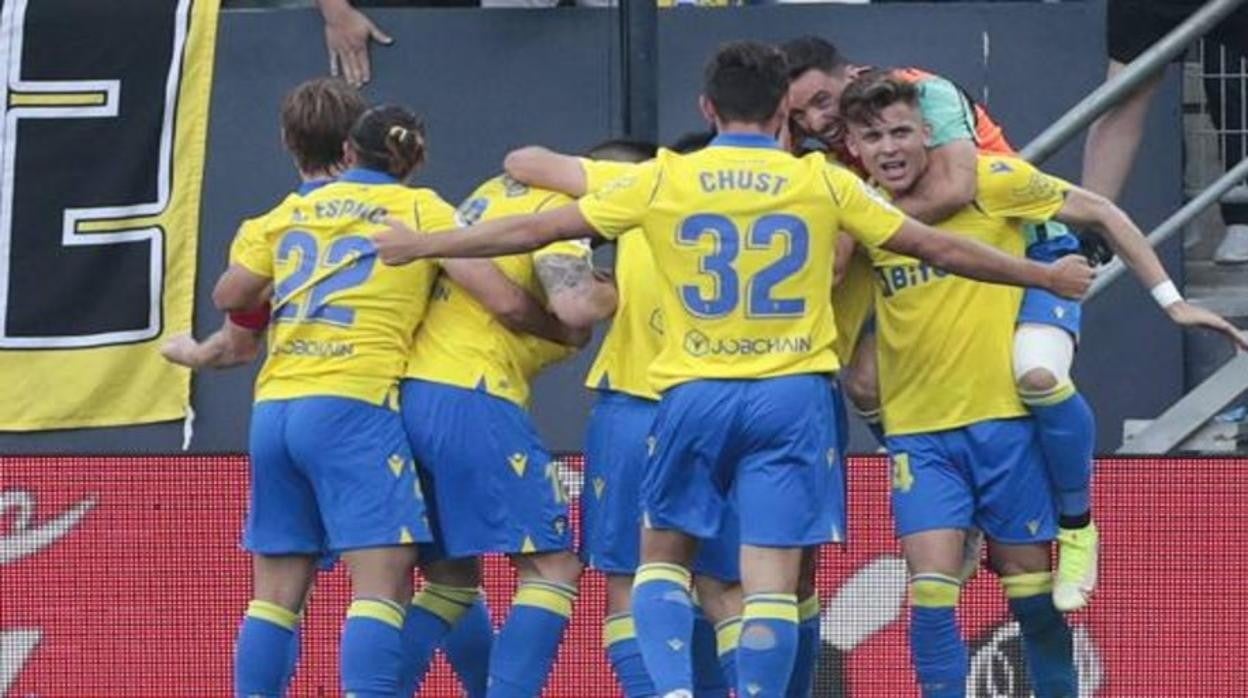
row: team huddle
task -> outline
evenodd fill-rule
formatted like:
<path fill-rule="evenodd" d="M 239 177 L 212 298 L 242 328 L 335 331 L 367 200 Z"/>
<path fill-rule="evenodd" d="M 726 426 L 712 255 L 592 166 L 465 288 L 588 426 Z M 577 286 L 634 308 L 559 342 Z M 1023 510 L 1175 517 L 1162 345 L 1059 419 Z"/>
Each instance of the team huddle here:
<path fill-rule="evenodd" d="M 419 118 L 400 106 L 368 107 L 344 82 L 314 80 L 291 91 L 282 107 L 283 138 L 304 183 L 270 212 L 242 223 L 212 298 L 230 319 L 204 343 L 180 337 L 165 347 L 169 359 L 195 368 L 235 366 L 268 351 L 257 381 L 250 436 L 251 492 L 243 543 L 254 558 L 254 591 L 236 640 L 235 691 L 239 697 L 284 695 L 298 664 L 300 615 L 320 564 L 341 558 L 351 572 L 352 596 L 340 641 L 344 694 L 360 698 L 416 695 L 437 648 L 443 649 L 470 696 L 538 696 L 552 668 L 586 566 L 607 576 L 606 652 L 625 697 L 810 696 L 820 647 L 820 604 L 813 577 L 821 545 L 845 542 L 847 402 L 873 429 L 891 457 L 892 515 L 909 572 L 910 638 L 915 676 L 925 697 L 966 696 L 967 649 L 955 619 L 960 590 L 986 552 L 1020 628 L 1031 684 L 1040 698 L 1078 695 L 1071 632 L 1063 613 L 1087 606 L 1096 584 L 1098 541 L 1089 499 L 1094 431 L 1091 411 L 1070 380 L 1081 298 L 1094 276 L 1088 260 L 1118 254 L 1174 321 L 1244 339 L 1224 319 L 1185 302 L 1133 221 L 1112 203 L 1019 160 L 987 112 L 946 79 L 917 70 L 854 66 L 821 38 L 801 38 L 778 47 L 752 42 L 726 43 L 707 63 L 700 106 L 712 130 L 666 147 L 609 140 L 581 157 L 522 147 L 455 210 L 434 192 L 404 184 L 425 158 L 425 135 Z M 585 384 L 597 395 L 589 420 L 579 545 L 574 542 L 561 475 L 526 413 L 533 376 L 587 344 L 594 324 L 611 321 Z M 506 620 L 495 633 L 483 602 L 480 556 L 508 554 L 520 580 Z M 592 246 L 615 244 L 614 272 L 594 268 Z"/>

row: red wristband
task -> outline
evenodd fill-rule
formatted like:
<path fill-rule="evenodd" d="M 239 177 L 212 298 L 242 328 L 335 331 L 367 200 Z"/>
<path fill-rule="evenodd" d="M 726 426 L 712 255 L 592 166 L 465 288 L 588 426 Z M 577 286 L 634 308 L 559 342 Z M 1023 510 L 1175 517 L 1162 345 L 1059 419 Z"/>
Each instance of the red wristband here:
<path fill-rule="evenodd" d="M 267 302 L 252 310 L 248 311 L 231 312 L 228 316 L 230 321 L 234 324 L 245 329 L 258 332 L 263 330 L 268 326 L 271 312 L 271 305 Z"/>

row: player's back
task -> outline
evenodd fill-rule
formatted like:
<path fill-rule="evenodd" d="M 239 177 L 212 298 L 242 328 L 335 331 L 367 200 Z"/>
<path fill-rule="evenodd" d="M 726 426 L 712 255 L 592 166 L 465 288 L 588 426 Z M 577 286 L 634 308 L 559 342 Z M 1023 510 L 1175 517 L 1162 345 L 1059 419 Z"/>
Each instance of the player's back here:
<path fill-rule="evenodd" d="M 384 228 L 384 220 L 392 215 L 432 229 L 450 227 L 452 209 L 430 190 L 408 188 L 385 174 L 364 170 L 350 170 L 338 181 L 321 187 L 305 196 L 292 195 L 263 217 L 247 222 L 235 250 L 246 259 L 266 259 L 274 282 L 273 318 L 269 338 L 269 353 L 257 381 L 257 400 L 329 395 L 359 398 L 379 405 L 401 375 L 414 331 L 422 317 L 437 268 L 431 261 L 400 267 L 382 265 L 368 236 Z"/>
<path fill-rule="evenodd" d="M 507 329 L 486 308 L 461 286 L 444 274 L 437 279 L 426 318 L 418 330 L 407 368 L 406 376 L 468 388 L 479 389 L 523 405 L 528 403 L 531 379 L 545 366 L 573 354 L 573 348 Z M 562 194 L 530 187 L 504 175 L 493 178 L 480 185 L 460 206 L 456 215 L 465 225 L 500 217 L 537 212 L 561 205 L 571 200 Z M 579 242 L 559 242 L 532 253 L 493 258 L 493 262 L 508 279 L 534 297 L 544 299 L 544 292 L 535 268 L 535 261 L 548 254 L 588 255 L 587 246 Z"/>
<path fill-rule="evenodd" d="M 683 156 L 662 150 L 656 160 L 653 190 L 643 227 L 667 292 L 662 295 L 665 326 L 665 347 L 650 371 L 657 389 L 696 378 L 764 378 L 803 373 L 833 372 L 840 366 L 832 350 L 836 330 L 829 301 L 836 234 L 843 227 L 894 231 L 901 218 L 893 209 L 860 205 L 868 192 L 858 179 L 842 168 L 828 166 L 819 153 L 798 159 L 777 148 L 774 139 L 755 135 L 721 135 L 708 148 Z"/>

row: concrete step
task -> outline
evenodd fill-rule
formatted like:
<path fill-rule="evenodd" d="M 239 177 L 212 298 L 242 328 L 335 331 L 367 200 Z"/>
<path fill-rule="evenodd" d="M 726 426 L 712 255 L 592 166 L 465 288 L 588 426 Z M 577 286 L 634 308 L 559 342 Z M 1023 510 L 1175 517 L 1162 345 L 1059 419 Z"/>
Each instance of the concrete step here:
<path fill-rule="evenodd" d="M 1230 265 L 1218 264 L 1210 260 L 1189 260 L 1184 264 L 1185 284 L 1188 290 L 1188 295 L 1194 295 L 1193 289 L 1198 287 L 1215 289 L 1230 287 L 1248 291 L 1248 264 Z"/>

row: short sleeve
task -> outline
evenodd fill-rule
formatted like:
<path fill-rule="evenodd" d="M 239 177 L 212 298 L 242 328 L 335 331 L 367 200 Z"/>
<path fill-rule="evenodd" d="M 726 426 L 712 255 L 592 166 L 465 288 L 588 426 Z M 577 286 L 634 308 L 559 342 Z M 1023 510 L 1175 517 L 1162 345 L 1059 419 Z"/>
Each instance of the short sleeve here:
<path fill-rule="evenodd" d="M 416 199 L 414 205 L 414 222 L 416 229 L 422 232 L 444 231 L 461 227 L 455 208 L 448 203 L 432 190 L 422 189 L 415 191 Z"/>
<path fill-rule="evenodd" d="M 258 219 L 250 219 L 241 224 L 231 244 L 229 258 L 230 264 L 236 264 L 261 277 L 270 278 L 274 275 L 273 251 L 268 241 L 262 221 Z"/>
<path fill-rule="evenodd" d="M 1018 158 L 981 156 L 977 200 L 979 207 L 986 213 L 992 216 L 1042 222 L 1052 219 L 1061 209 L 1064 204 L 1066 195 L 1073 185 L 1059 178 L 1047 174 Z"/>
<path fill-rule="evenodd" d="M 640 225 L 648 210 L 662 174 L 657 161 L 649 161 L 632 167 L 622 176 L 611 181 L 600 189 L 580 198 L 577 203 L 580 211 L 592 228 L 604 237 L 612 239 Z"/>
<path fill-rule="evenodd" d="M 587 158 L 579 158 L 586 180 L 586 193 L 592 193 L 598 191 L 614 180 L 618 179 L 637 167 L 637 163 L 592 160 Z"/>
<path fill-rule="evenodd" d="M 930 77 L 919 82 L 919 104 L 924 119 L 931 131 L 930 147 L 934 148 L 959 140 L 974 141 L 975 135 L 974 129 L 975 118 L 972 106 L 961 91 L 948 79 L 937 77 Z"/>
<path fill-rule="evenodd" d="M 838 166 L 827 166 L 823 175 L 832 196 L 839 209 L 840 228 L 864 245 L 873 248 L 882 245 L 902 226 L 907 217 L 903 213 L 851 172 Z"/>

